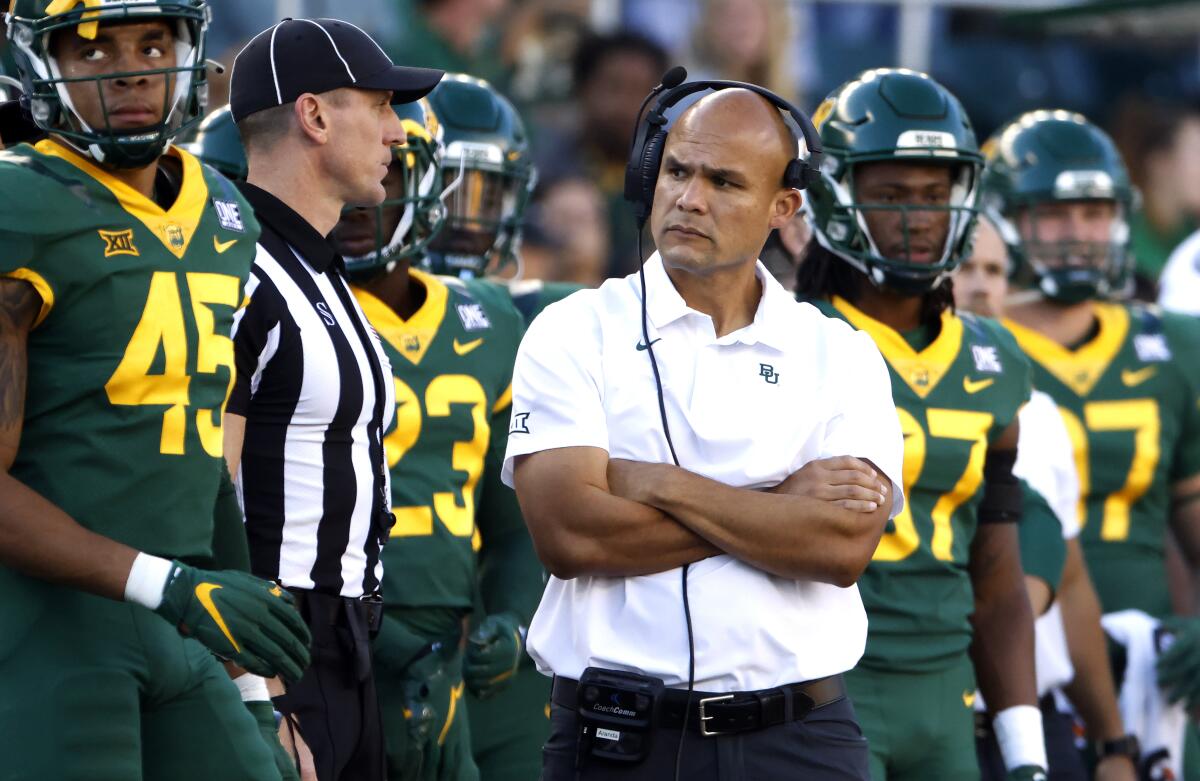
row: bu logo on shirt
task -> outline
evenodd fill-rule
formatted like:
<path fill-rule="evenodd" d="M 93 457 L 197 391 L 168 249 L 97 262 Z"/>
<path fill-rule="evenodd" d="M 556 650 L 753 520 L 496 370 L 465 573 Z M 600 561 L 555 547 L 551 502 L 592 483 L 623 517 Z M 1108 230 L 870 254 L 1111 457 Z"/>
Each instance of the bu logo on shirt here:
<path fill-rule="evenodd" d="M 774 368 L 771 364 L 760 363 L 760 374 L 768 384 L 778 384 L 780 375 L 776 373 Z"/>
<path fill-rule="evenodd" d="M 525 412 L 521 413 L 513 413 L 509 434 L 520 433 L 530 433 L 527 423 L 530 413 Z"/>
<path fill-rule="evenodd" d="M 336 325 L 336 321 L 330 310 L 325 302 L 321 301 L 316 303 L 315 307 L 326 325 L 331 327 Z"/>

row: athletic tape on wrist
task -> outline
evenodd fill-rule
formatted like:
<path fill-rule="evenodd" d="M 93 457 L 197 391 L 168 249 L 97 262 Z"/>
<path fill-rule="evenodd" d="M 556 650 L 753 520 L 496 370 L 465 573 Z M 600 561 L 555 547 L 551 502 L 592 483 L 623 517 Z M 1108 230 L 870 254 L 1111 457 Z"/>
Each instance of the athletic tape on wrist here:
<path fill-rule="evenodd" d="M 267 686 L 266 681 L 263 677 L 247 673 L 232 679 L 239 691 L 242 702 L 255 702 L 260 701 L 269 702 L 271 698 Z"/>
<path fill-rule="evenodd" d="M 174 565 L 172 561 L 140 552 L 132 565 L 126 582 L 124 595 L 125 601 L 141 605 L 151 610 L 155 610 L 161 605 L 166 584 Z"/>
<path fill-rule="evenodd" d="M 1017 705 L 1001 711 L 993 719 L 993 728 L 1007 771 L 1023 766 L 1034 765 L 1041 768 L 1047 768 L 1047 756 L 1045 746 L 1041 712 L 1037 707 L 1029 705 Z"/>

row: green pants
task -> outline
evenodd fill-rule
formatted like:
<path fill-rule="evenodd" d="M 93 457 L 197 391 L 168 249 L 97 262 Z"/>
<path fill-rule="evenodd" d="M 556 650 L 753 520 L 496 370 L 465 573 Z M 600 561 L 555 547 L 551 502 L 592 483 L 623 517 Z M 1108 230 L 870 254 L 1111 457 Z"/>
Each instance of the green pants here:
<path fill-rule="evenodd" d="M 256 723 L 221 664 L 198 641 L 182 638 L 176 630 L 147 609 L 33 581 L 0 567 L 0 635 L 4 636 L 0 657 L 0 775 L 4 781 L 258 781 L 281 778 Z M 10 610 L 8 600 L 20 596 L 20 606 Z"/>
<path fill-rule="evenodd" d="M 846 674 L 846 682 L 861 728 L 869 743 L 871 778 L 875 781 L 897 781 L 937 779 L 968 781 L 979 778 L 974 732 L 974 700 L 976 687 L 971 660 L 965 655 L 946 669 L 929 673 L 875 670 L 860 667 Z"/>
<path fill-rule="evenodd" d="M 413 680 L 406 670 L 394 670 L 382 665 L 376 666 L 376 682 L 387 743 L 389 781 L 478 781 L 479 773 L 471 754 L 471 737 L 464 696 L 465 688 L 462 678 L 462 652 L 449 644 L 442 653 L 443 663 L 436 673 L 421 680 Z M 432 711 L 429 724 L 424 727 L 425 738 L 414 735 L 413 708 L 428 704 Z"/>
<path fill-rule="evenodd" d="M 480 700 L 468 695 L 468 707 L 474 756 L 482 781 L 532 781 L 540 776 L 542 765 L 542 747 L 548 738 L 550 729 L 549 708 L 551 679 L 537 672 L 531 659 L 526 658 L 508 687 L 499 694 L 487 700 Z"/>

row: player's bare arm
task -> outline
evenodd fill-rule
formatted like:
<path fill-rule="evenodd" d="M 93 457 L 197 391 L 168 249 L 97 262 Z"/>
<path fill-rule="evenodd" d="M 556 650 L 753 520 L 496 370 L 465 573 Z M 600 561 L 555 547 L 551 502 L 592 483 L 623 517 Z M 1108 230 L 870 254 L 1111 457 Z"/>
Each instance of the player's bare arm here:
<path fill-rule="evenodd" d="M 66 585 L 117 600 L 123 599 L 127 576 L 137 554 L 136 550 L 85 529 L 58 508 L 9 474 L 18 452 L 24 412 L 28 336 L 41 305 L 41 298 L 31 285 L 21 280 L 0 279 L 0 467 L 0 562 L 31 576 Z"/>
<path fill-rule="evenodd" d="M 600 448 L 571 447 L 541 451 L 515 460 L 514 485 L 539 558 L 556 577 L 567 579 L 587 575 L 632 576 L 659 573 L 716 555 L 722 551 L 663 512 L 611 493 L 608 480 L 608 454 Z"/>
<path fill-rule="evenodd" d="M 878 543 L 891 509 L 890 492 L 873 466 L 855 459 L 864 469 L 855 468 L 850 462 L 834 464 L 845 469 L 828 469 L 828 465 L 814 461 L 793 475 L 777 493 L 731 487 L 669 464 L 652 464 L 614 459 L 609 462 L 609 482 L 616 494 L 660 509 L 720 549 L 763 570 L 782 577 L 820 581 L 844 587 L 856 582 Z M 830 501 L 811 495 L 810 491 L 836 496 Z M 851 501 L 861 503 L 852 510 L 838 503 Z M 840 486 L 833 481 L 848 481 Z"/>
<path fill-rule="evenodd" d="M 1193 575 L 1193 587 L 1196 580 L 1195 574 L 1200 567 L 1200 474 L 1179 481 L 1171 486 L 1171 515 L 1170 522 L 1179 545 Z"/>
<path fill-rule="evenodd" d="M 1063 689 L 1084 722 L 1089 739 L 1095 741 L 1114 740 L 1126 734 L 1117 704 L 1116 692 L 1106 651 L 1106 640 L 1100 623 L 1101 611 L 1100 604 L 1084 562 L 1082 550 L 1077 539 L 1071 539 L 1067 542 L 1067 556 L 1058 593 L 1071 661 L 1076 675 Z M 1102 764 L 1122 762 L 1128 764 L 1129 757 L 1115 755 L 1102 759 Z"/>
<path fill-rule="evenodd" d="M 981 523 L 972 542 L 969 566 L 975 597 L 975 611 L 972 617 L 973 637 L 971 652 L 979 687 L 993 712 L 999 712 L 1016 705 L 1033 705 L 1037 702 L 1034 666 L 1034 638 L 1032 609 L 1026 592 L 1020 558 L 1017 523 Z M 1019 429 L 1015 419 L 988 451 L 988 458 L 1002 458 L 1016 448 Z"/>

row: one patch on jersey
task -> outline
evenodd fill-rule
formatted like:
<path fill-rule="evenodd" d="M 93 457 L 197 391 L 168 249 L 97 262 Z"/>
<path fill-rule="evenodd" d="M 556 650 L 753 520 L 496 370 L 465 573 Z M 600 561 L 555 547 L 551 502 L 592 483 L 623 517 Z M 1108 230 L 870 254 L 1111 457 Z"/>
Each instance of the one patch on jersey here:
<path fill-rule="evenodd" d="M 1147 363 L 1152 362 L 1163 362 L 1171 360 L 1172 355 L 1168 344 L 1163 334 L 1143 334 L 1135 335 L 1133 341 L 1135 351 L 1140 361 Z"/>
<path fill-rule="evenodd" d="M 971 350 L 975 365 L 976 370 L 980 372 L 995 373 L 1003 373 L 1002 365 L 997 352 L 997 347 L 990 345 L 972 345 Z"/>
<path fill-rule="evenodd" d="M 97 232 L 105 244 L 103 257 L 107 258 L 119 255 L 141 256 L 133 241 L 133 229 L 127 229 L 116 231 L 108 231 L 101 229 Z"/>
<path fill-rule="evenodd" d="M 246 232 L 240 212 L 239 204 L 233 201 L 229 201 L 213 198 L 212 202 L 216 211 L 219 223 L 225 229 L 238 232 Z"/>
<path fill-rule="evenodd" d="M 480 303 L 463 303 L 456 305 L 456 310 L 464 329 L 469 332 L 487 330 L 491 328 L 491 323 Z"/>

